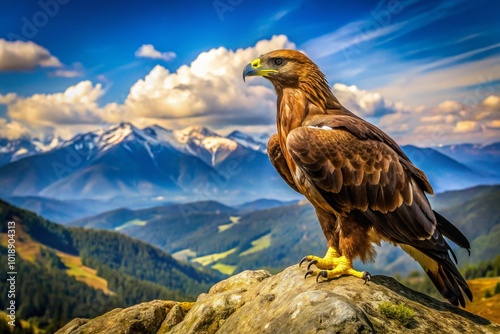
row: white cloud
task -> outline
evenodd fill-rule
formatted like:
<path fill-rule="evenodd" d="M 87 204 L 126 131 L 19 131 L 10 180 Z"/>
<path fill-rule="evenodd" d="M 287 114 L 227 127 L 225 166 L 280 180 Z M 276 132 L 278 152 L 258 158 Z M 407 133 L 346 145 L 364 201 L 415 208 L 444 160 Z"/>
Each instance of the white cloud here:
<path fill-rule="evenodd" d="M 55 70 L 54 72 L 50 73 L 50 75 L 56 77 L 69 78 L 73 78 L 82 77 L 83 75 L 83 71 L 79 70 L 73 70 L 69 69 L 71 70 Z"/>
<path fill-rule="evenodd" d="M 63 68 L 58 69 L 48 74 L 51 76 L 60 77 L 71 78 L 80 77 L 84 76 L 84 68 L 82 64 L 78 62 L 74 62 L 71 66 L 66 66 Z"/>
<path fill-rule="evenodd" d="M 155 49 L 155 47 L 151 44 L 144 44 L 135 52 L 135 56 L 138 57 L 147 58 L 158 59 L 162 59 L 166 61 L 169 61 L 173 59 L 177 56 L 174 52 L 161 52 Z"/>
<path fill-rule="evenodd" d="M 442 102 L 435 109 L 437 112 L 446 114 L 456 112 L 462 110 L 462 104 L 456 101 L 447 100 Z"/>
<path fill-rule="evenodd" d="M 174 73 L 158 65 L 143 79 L 136 82 L 132 87 L 125 103 L 128 109 L 138 117 L 190 121 L 199 124 L 211 125 L 244 124 L 270 124 L 274 118 L 276 98 L 273 89 L 261 78 L 250 80 L 245 85 L 242 79 L 242 70 L 245 65 L 261 54 L 280 48 L 295 48 L 294 44 L 289 41 L 285 35 L 275 36 L 270 40 L 262 40 L 253 47 L 233 51 L 222 47 L 201 53 L 190 65 L 183 65 Z"/>
<path fill-rule="evenodd" d="M 4 39 L 0 39 L 0 71 L 6 71 L 27 70 L 32 69 L 38 66 L 45 67 L 61 67 L 62 63 L 45 48 L 30 41 L 25 42 L 23 41 L 15 41 L 11 42 Z"/>
<path fill-rule="evenodd" d="M 411 61 L 397 72 L 393 73 L 393 79 L 387 84 L 376 89 L 384 95 L 393 98 L 401 95 L 403 87 L 406 96 L 404 98 L 406 103 L 422 103 L 423 100 L 427 103 L 439 103 L 445 96 L 471 106 L 477 105 L 487 97 L 495 92 L 495 87 L 494 83 L 500 80 L 500 57 L 496 54 L 462 63 L 456 63 L 436 70 L 428 71 L 424 70 L 431 65 L 418 66 L 419 64 Z M 474 90 L 469 88 L 474 86 Z"/>
<path fill-rule="evenodd" d="M 84 75 L 85 74 L 81 71 L 77 70 L 72 70 L 70 69 L 66 70 L 60 69 L 62 70 L 57 70 L 51 73 L 52 76 L 62 77 L 71 78 L 80 77 Z"/>
<path fill-rule="evenodd" d="M 93 123 L 99 120 L 93 112 L 97 107 L 97 100 L 104 92 L 100 84 L 93 86 L 90 81 L 83 81 L 68 88 L 63 93 L 45 94 L 36 94 L 27 98 L 19 99 L 8 107 L 8 115 L 13 119 L 21 121 L 27 124 L 39 124 L 43 125 L 56 123 L 60 124 Z"/>
<path fill-rule="evenodd" d="M 163 126 L 174 128 L 184 127 L 190 125 L 208 125 L 218 129 L 229 126 L 252 126 L 264 124 L 272 124 L 275 112 L 275 95 L 270 85 L 263 80 L 256 80 L 245 85 L 240 74 L 244 66 L 260 54 L 279 48 L 291 48 L 295 46 L 284 36 L 276 36 L 271 39 L 258 42 L 254 47 L 233 51 L 223 48 L 213 49 L 202 53 L 189 65 L 181 66 L 174 74 L 160 66 L 155 67 L 147 76 L 133 85 L 124 104 L 111 103 L 101 107 L 98 101 L 105 91 L 100 83 L 93 84 L 89 81 L 83 81 L 59 93 L 47 94 L 37 94 L 27 97 L 20 97 L 13 93 L 0 96 L 0 104 L 6 104 L 9 123 L 21 125 L 37 135 L 55 134 L 65 138 L 106 123 L 115 123 L 127 120 L 139 126 L 145 126 L 157 123 Z"/>
<path fill-rule="evenodd" d="M 467 133 L 481 131 L 482 128 L 481 128 L 480 124 L 476 121 L 465 120 L 465 121 L 458 121 L 454 129 L 454 132 L 461 133 Z"/>
<path fill-rule="evenodd" d="M 487 122 L 486 123 L 486 127 L 488 128 L 495 129 L 499 129 L 500 131 L 500 118 L 499 120 L 495 120 Z"/>
<path fill-rule="evenodd" d="M 9 93 L 5 95 L 0 94 L 0 105 L 6 105 L 11 103 L 17 98 L 17 94 L 13 93 Z"/>
<path fill-rule="evenodd" d="M 464 142 L 477 142 L 494 141 L 500 139 L 500 113 L 492 111 L 496 108 L 500 109 L 500 103 L 497 107 L 498 96 L 493 95 L 486 98 L 477 106 L 468 106 L 456 101 L 447 100 L 433 107 L 421 106 L 410 112 L 406 111 L 384 116 L 379 120 L 378 124 L 383 130 L 392 135 L 402 144 L 416 144 L 422 146 L 435 146 L 441 144 Z"/>
<path fill-rule="evenodd" d="M 359 89 L 354 85 L 349 86 L 339 83 L 333 85 L 332 89 L 335 95 L 344 106 L 356 114 L 361 117 L 376 117 L 401 111 L 405 108 L 401 103 L 395 103 L 385 99 L 378 93 Z"/>
<path fill-rule="evenodd" d="M 125 108 L 121 105 L 114 103 L 109 104 L 103 107 L 98 106 L 98 99 L 104 94 L 104 90 L 100 84 L 93 85 L 90 81 L 83 81 L 68 88 L 63 92 L 51 94 L 36 94 L 26 98 L 17 97 L 16 99 L 10 99 L 10 103 L 7 106 L 7 114 L 13 122 L 17 122 L 28 128 L 37 134 L 41 133 L 46 134 L 55 132 L 64 137 L 68 137 L 81 131 L 82 127 L 95 128 L 96 125 L 107 123 L 114 123 L 122 121 L 125 116 L 126 112 Z"/>
<path fill-rule="evenodd" d="M 0 119 L 0 137 L 2 138 L 6 138 L 10 140 L 18 139 L 24 137 L 28 137 L 30 136 L 30 132 L 28 128 L 24 127 L 21 123 L 13 121 L 10 121 L 10 122 L 5 119 Z"/>
<path fill-rule="evenodd" d="M 479 112 L 477 112 L 476 118 L 479 120 L 494 120 L 500 118 L 500 97 L 495 95 L 490 95 L 480 104 L 479 108 Z"/>
<path fill-rule="evenodd" d="M 483 105 L 490 108 L 500 111 L 500 96 L 490 95 L 483 101 Z"/>
<path fill-rule="evenodd" d="M 281 35 L 258 42 L 255 46 L 231 51 L 223 47 L 202 52 L 191 64 L 181 66 L 174 73 L 161 66 L 156 66 L 147 75 L 132 86 L 124 104 L 111 103 L 104 106 L 99 106 L 99 99 L 106 92 L 100 83 L 93 84 L 89 81 L 83 81 L 59 93 L 49 94 L 38 94 L 28 97 L 21 97 L 13 93 L 0 96 L 0 104 L 6 104 L 9 121 L 3 120 L 0 124 L 0 130 L 13 137 L 26 135 L 28 130 L 38 135 L 52 133 L 66 138 L 79 132 L 94 130 L 96 126 L 124 121 L 130 121 L 140 127 L 156 124 L 169 128 L 178 128 L 194 125 L 203 125 L 218 129 L 273 129 L 276 104 L 276 96 L 270 84 L 261 78 L 250 78 L 245 84 L 242 80 L 242 68 L 259 55 L 280 48 L 296 48 L 285 36 Z M 425 146 L 467 141 L 474 142 L 494 141 L 500 138 L 500 97 L 486 89 L 475 95 L 478 102 L 471 106 L 463 101 L 448 100 L 425 106 L 410 107 L 401 103 L 399 99 L 387 99 L 385 94 L 337 83 L 332 88 L 335 94 L 346 107 L 362 117 L 375 119 L 376 124 L 402 144 L 413 144 Z M 106 77 L 100 77 L 100 81 L 105 81 Z"/>

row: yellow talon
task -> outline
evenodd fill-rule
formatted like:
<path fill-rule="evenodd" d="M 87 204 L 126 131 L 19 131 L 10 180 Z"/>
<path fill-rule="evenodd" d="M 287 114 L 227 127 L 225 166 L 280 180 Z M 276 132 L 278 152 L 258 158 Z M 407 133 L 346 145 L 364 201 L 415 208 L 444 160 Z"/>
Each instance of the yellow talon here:
<path fill-rule="evenodd" d="M 312 255 L 305 256 L 299 263 L 299 267 L 301 266 L 303 262 L 308 261 L 309 261 L 309 264 L 307 269 L 309 270 L 312 264 L 316 265 L 317 268 L 322 269 L 331 269 L 337 265 L 336 260 L 341 257 L 339 253 L 333 247 L 329 247 L 324 257 L 322 258 Z"/>
<path fill-rule="evenodd" d="M 300 261 L 299 266 L 305 261 L 309 261 L 305 278 L 309 275 L 316 276 L 316 281 L 318 281 L 320 276 L 327 279 L 339 277 L 345 275 L 351 275 L 365 280 L 365 283 L 371 279 L 371 275 L 365 271 L 361 272 L 354 269 L 352 265 L 352 260 L 340 255 L 334 248 L 330 247 L 327 252 L 324 258 L 310 255 L 305 257 Z M 314 270 L 310 269 L 313 264 L 320 270 Z"/>

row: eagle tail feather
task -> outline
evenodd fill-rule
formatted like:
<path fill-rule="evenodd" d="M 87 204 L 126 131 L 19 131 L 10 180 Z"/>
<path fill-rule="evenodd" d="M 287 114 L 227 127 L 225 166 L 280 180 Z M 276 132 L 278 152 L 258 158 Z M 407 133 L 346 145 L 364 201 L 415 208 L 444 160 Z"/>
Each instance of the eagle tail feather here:
<path fill-rule="evenodd" d="M 452 241 L 459 246 L 466 249 L 470 256 L 470 244 L 468 240 L 459 229 L 455 226 L 439 213 L 433 210 L 434 213 L 437 220 L 437 227 L 440 232 L 446 237 Z"/>
<path fill-rule="evenodd" d="M 425 271 L 428 276 L 437 289 L 441 295 L 451 303 L 456 306 L 460 305 L 465 308 L 466 303 L 465 299 L 463 295 L 464 293 L 472 302 L 472 294 L 467 284 L 461 275 L 458 276 L 447 268 L 447 266 L 442 264 L 438 263 L 438 270 L 436 271 L 429 269 Z"/>
<path fill-rule="evenodd" d="M 406 245 L 401 245 L 401 248 L 407 252 L 411 256 L 420 264 L 440 294 L 451 303 L 456 306 L 460 305 L 464 308 L 466 304 L 464 294 L 472 302 L 472 293 L 467 283 L 456 267 L 447 253 L 439 255 L 424 249 L 419 249 Z"/>

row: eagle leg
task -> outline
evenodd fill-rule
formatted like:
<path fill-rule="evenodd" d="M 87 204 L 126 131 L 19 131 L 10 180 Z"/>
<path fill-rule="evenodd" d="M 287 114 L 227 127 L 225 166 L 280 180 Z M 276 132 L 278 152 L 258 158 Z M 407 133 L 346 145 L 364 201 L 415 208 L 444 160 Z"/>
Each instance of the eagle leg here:
<path fill-rule="evenodd" d="M 316 276 L 316 281 L 319 282 L 319 278 L 320 276 L 326 279 L 336 278 L 341 276 L 348 275 L 354 276 L 363 279 L 366 283 L 371 280 L 371 274 L 365 271 L 358 271 L 353 268 L 352 264 L 352 260 L 340 255 L 334 248 L 330 247 L 327 252 L 324 258 L 322 258 L 315 256 L 309 255 L 305 257 L 300 261 L 299 266 L 305 261 L 309 261 L 309 262 L 305 276 L 306 279 L 309 275 Z M 317 269 L 310 269 L 312 265 L 315 265 Z"/>
<path fill-rule="evenodd" d="M 324 257 L 322 258 L 317 256 L 311 255 L 306 256 L 302 258 L 299 264 L 299 268 L 304 262 L 309 261 L 307 269 L 309 270 L 312 265 L 316 265 L 317 268 L 322 269 L 331 269 L 336 266 L 335 260 L 341 257 L 340 253 L 333 247 L 329 247 Z"/>

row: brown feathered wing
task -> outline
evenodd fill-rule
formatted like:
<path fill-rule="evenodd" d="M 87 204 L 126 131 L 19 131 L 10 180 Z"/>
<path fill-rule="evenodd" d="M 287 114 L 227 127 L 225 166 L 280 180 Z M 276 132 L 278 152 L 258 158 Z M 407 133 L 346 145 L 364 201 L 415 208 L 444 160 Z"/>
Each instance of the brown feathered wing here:
<path fill-rule="evenodd" d="M 300 193 L 300 192 L 295 184 L 284 156 L 279 143 L 278 135 L 274 133 L 270 138 L 268 142 L 267 149 L 268 155 L 271 162 L 282 178 L 291 188 Z"/>
<path fill-rule="evenodd" d="M 456 305 L 466 305 L 461 289 L 472 301 L 472 293 L 450 258 L 449 251 L 454 255 L 450 247 L 443 237 L 443 233 L 464 248 L 470 247 L 466 238 L 455 228 L 441 216 L 436 216 L 423 192 L 432 193 L 432 189 L 423 172 L 413 165 L 395 142 L 373 125 L 358 118 L 346 116 L 319 116 L 308 120 L 304 126 L 292 130 L 287 136 L 287 149 L 295 163 L 318 193 L 339 213 L 356 215 L 367 222 L 383 237 L 398 244 L 421 264 L 442 295 Z M 288 177 L 281 176 L 290 184 Z"/>

